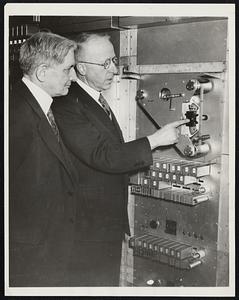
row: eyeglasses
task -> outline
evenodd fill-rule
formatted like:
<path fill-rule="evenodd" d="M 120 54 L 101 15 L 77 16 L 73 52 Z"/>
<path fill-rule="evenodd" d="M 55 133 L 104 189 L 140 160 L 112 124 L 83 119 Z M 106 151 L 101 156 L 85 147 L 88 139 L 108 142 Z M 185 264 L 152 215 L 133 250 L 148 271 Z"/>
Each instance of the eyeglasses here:
<path fill-rule="evenodd" d="M 110 69 L 109 68 L 111 64 L 111 60 L 113 62 L 115 66 L 118 66 L 118 58 L 116 57 L 112 57 L 114 58 L 109 58 L 104 61 L 106 62 L 99 64 L 101 63 L 96 63 L 84 61 L 78 61 L 78 62 L 90 64 L 95 65 L 103 66 L 105 70 L 106 69 Z"/>

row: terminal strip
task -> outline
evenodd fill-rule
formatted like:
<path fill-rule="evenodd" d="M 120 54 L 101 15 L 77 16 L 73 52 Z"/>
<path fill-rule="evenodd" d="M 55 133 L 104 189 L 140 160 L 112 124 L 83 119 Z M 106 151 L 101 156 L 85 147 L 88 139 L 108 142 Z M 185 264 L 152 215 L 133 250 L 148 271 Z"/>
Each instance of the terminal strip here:
<path fill-rule="evenodd" d="M 188 244 L 182 243 L 164 238 L 162 238 L 147 234 L 144 235 L 134 236 L 130 238 L 129 243 L 129 248 L 133 248 L 133 255 L 142 257 L 150 259 L 162 263 L 167 264 L 176 268 L 183 269 L 191 269 L 201 264 L 202 263 L 202 259 L 205 255 L 205 249 L 201 248 L 194 247 Z"/>
<path fill-rule="evenodd" d="M 153 164 L 148 171 L 139 174 L 136 182 L 131 182 L 131 193 L 144 196 L 156 198 L 168 201 L 173 201 L 182 204 L 193 206 L 208 200 L 210 199 L 209 193 L 205 189 L 199 181 L 199 178 L 210 175 L 211 163 L 206 163 L 175 159 L 165 157 L 155 160 Z"/>

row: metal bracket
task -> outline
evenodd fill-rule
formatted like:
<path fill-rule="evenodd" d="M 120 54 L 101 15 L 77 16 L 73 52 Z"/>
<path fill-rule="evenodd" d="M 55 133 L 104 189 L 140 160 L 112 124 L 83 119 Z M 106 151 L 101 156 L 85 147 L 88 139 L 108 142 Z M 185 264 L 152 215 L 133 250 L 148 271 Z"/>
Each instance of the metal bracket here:
<path fill-rule="evenodd" d="M 120 17 L 115 16 L 111 16 L 110 20 L 111 20 L 110 28 L 113 29 L 124 30 L 128 30 L 131 28 L 124 27 L 119 25 L 119 21 Z"/>
<path fill-rule="evenodd" d="M 122 72 L 122 78 L 125 79 L 132 79 L 139 80 L 141 79 L 141 75 L 137 72 L 136 71 L 137 70 L 135 67 L 134 71 L 135 70 L 135 72 L 133 72 L 129 71 L 129 65 L 124 65 Z"/>

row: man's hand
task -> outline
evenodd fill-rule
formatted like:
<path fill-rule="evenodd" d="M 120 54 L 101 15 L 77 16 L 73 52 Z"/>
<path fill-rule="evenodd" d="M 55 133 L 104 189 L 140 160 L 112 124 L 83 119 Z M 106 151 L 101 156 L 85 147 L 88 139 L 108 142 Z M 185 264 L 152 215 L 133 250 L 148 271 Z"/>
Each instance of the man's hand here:
<path fill-rule="evenodd" d="M 177 121 L 167 124 L 153 134 L 149 136 L 148 137 L 149 142 L 152 150 L 160 146 L 164 146 L 173 144 L 177 143 L 179 135 L 179 132 L 178 127 L 185 124 L 189 122 L 191 120 L 185 119 Z"/>

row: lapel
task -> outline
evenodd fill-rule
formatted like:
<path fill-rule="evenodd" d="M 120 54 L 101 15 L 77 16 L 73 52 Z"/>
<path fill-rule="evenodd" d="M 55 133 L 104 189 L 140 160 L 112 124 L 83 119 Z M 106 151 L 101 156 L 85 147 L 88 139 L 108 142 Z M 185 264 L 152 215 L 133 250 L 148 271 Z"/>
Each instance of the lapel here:
<path fill-rule="evenodd" d="M 95 100 L 76 83 L 72 83 L 72 91 L 74 94 L 74 99 L 75 97 L 77 103 L 79 103 L 83 105 L 84 111 L 87 116 L 92 122 L 94 124 L 99 128 L 101 128 L 105 131 L 115 140 L 123 142 L 123 138 L 121 130 L 113 112 L 111 109 L 112 120 L 111 120 L 100 106 L 101 105 L 97 104 Z"/>
<path fill-rule="evenodd" d="M 51 152 L 55 155 L 56 155 L 59 160 L 62 164 L 66 170 L 74 184 L 74 179 L 71 171 L 64 157 L 61 147 L 60 143 L 58 142 L 54 133 L 46 117 L 37 101 L 25 85 L 26 84 L 22 83 L 22 87 L 23 97 L 28 103 L 32 108 L 34 112 L 38 115 L 39 119 L 38 128 L 39 134 Z"/>
<path fill-rule="evenodd" d="M 112 119 L 113 125 L 114 123 L 115 128 L 117 131 L 119 136 L 122 143 L 124 143 L 124 140 L 122 132 L 117 120 L 112 110 L 111 111 Z"/>

